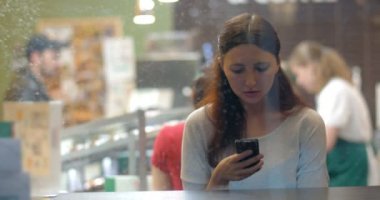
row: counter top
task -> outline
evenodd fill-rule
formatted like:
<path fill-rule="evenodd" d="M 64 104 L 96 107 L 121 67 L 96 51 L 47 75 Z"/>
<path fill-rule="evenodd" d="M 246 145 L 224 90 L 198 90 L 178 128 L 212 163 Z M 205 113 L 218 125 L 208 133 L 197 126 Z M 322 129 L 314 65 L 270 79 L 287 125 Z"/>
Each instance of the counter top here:
<path fill-rule="evenodd" d="M 60 194 L 56 196 L 47 198 L 53 200 L 146 200 L 201 200 L 225 200 L 229 199 L 250 200 L 262 200 L 269 199 L 274 200 L 278 199 L 301 200 L 370 200 L 378 200 L 380 197 L 380 186 L 376 186 L 374 187 L 346 187 L 324 188 L 296 189 L 268 189 L 260 190 L 238 191 L 215 191 L 211 192 L 189 191 L 152 191 L 130 192 L 108 192 L 86 193 L 76 193 Z"/>

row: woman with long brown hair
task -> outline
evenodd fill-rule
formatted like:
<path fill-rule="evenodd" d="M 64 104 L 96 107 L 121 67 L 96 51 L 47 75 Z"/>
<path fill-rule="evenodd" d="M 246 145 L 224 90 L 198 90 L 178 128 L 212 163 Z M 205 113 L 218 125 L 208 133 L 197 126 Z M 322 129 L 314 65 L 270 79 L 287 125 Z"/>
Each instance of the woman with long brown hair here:
<path fill-rule="evenodd" d="M 194 111 L 188 118 L 186 122 L 183 140 L 181 177 L 184 189 L 246 189 L 269 188 L 326 187 L 328 179 L 325 161 L 326 157 L 325 128 L 321 118 L 316 112 L 304 106 L 294 93 L 290 84 L 280 66 L 280 42 L 276 32 L 269 22 L 259 16 L 245 13 L 226 21 L 218 39 L 218 51 L 214 61 L 212 82 L 203 103 L 204 106 Z M 259 140 L 260 154 L 244 161 L 243 160 L 253 152 L 249 150 L 237 154 L 234 147 L 234 140 L 243 138 L 255 138 Z"/>

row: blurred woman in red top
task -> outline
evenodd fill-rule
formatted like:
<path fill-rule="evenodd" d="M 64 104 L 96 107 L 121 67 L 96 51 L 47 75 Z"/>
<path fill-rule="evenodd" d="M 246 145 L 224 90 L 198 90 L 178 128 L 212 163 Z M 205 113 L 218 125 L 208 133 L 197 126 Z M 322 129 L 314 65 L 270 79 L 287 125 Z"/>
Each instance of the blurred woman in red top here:
<path fill-rule="evenodd" d="M 185 121 L 182 121 L 175 124 L 165 124 L 156 137 L 154 144 L 153 151 L 153 155 L 151 160 L 152 166 L 152 180 L 153 184 L 152 186 L 153 190 L 183 190 L 182 183 L 180 178 L 181 162 L 181 149 L 183 132 Z M 197 105 L 203 97 L 208 81 L 208 70 L 205 70 L 199 77 L 195 79 L 193 84 L 192 91 L 192 101 L 195 108 L 197 108 Z"/>

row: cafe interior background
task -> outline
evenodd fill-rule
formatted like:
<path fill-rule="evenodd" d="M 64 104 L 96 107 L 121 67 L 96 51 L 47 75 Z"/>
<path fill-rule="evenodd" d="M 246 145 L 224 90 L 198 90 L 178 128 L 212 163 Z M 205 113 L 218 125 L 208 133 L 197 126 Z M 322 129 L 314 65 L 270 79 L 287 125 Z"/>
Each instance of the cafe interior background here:
<path fill-rule="evenodd" d="M 203 68 L 210 64 L 214 51 L 218 32 L 226 19 L 243 12 L 257 13 L 271 21 L 278 32 L 282 44 L 281 57 L 285 65 L 292 48 L 302 40 L 314 40 L 337 49 L 344 56 L 351 68 L 357 85 L 363 93 L 368 104 L 375 134 L 380 127 L 380 17 L 380 1 L 372 0 L 182 0 L 171 2 L 167 0 L 75 0 L 55 1 L 33 0 L 0 0 L 0 99 L 2 100 L 12 77 L 25 60 L 23 53 L 24 44 L 33 33 L 44 33 L 50 38 L 60 42 L 60 66 L 58 71 L 46 81 L 47 88 L 54 101 L 47 103 L 12 103 L 1 101 L 2 137 L 13 137 L 20 141 L 21 150 L 15 155 L 0 153 L 1 159 L 22 165 L 22 170 L 29 175 L 32 196 L 60 192 L 115 191 L 151 190 L 150 162 L 153 141 L 162 124 L 185 119 L 192 109 L 190 98 L 192 81 Z M 375 135 L 375 147 L 380 148 L 379 134 Z M 34 152 L 31 146 L 40 146 L 40 152 Z M 140 14 L 150 15 L 147 19 L 138 18 Z"/>

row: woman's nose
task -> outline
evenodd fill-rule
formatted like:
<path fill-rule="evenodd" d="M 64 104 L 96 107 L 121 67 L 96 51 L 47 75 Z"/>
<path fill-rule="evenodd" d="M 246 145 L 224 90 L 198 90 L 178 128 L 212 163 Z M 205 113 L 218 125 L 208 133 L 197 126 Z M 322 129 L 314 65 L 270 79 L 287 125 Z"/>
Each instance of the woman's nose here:
<path fill-rule="evenodd" d="M 255 73 L 251 72 L 253 73 L 247 73 L 247 74 L 245 78 L 245 82 L 246 86 L 251 87 L 255 86 L 256 84 L 256 77 Z"/>

